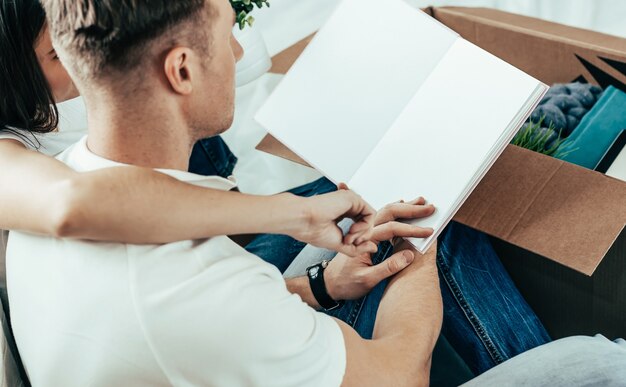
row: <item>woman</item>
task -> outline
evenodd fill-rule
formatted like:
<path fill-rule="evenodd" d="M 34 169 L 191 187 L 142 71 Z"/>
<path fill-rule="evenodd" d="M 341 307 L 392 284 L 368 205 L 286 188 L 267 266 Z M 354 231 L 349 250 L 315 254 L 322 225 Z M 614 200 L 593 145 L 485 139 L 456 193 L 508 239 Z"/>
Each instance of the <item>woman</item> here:
<path fill-rule="evenodd" d="M 60 152 L 84 135 L 85 131 L 57 131 L 58 115 L 54 104 L 76 97 L 78 93 L 67 73 L 56 56 L 46 29 L 44 12 L 37 1 L 2 1 L 0 10 L 0 151 L 0 229 L 16 229 L 64 237 L 136 243 L 159 243 L 221 235 L 246 234 L 263 232 L 285 234 L 306 242 L 350 253 L 357 252 L 352 242 L 366 230 L 371 219 L 367 217 L 351 230 L 355 233 L 344 240 L 333 219 L 345 214 L 372 214 L 355 195 L 347 192 L 335 193 L 327 197 L 303 199 L 287 194 L 265 197 L 209 190 L 188 185 L 151 170 L 131 167 L 104 170 L 79 174 L 49 156 Z M 228 176 L 233 170 L 235 159 L 220 138 L 204 140 L 196 145 L 190 163 L 192 172 Z M 365 243 L 357 251 L 371 251 L 373 245 Z M 39 150 L 34 153 L 26 148 Z"/>

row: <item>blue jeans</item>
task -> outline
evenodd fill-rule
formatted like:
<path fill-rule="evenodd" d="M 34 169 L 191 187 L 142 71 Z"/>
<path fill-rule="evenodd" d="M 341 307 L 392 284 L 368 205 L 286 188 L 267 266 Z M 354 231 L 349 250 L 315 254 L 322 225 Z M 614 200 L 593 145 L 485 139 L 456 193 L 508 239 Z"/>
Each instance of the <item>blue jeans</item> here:
<path fill-rule="evenodd" d="M 541 323 L 517 290 L 485 235 L 470 228 L 452 222 L 440 236 L 437 257 L 444 308 L 444 318 L 442 333 L 470 368 L 477 375 L 521 353 L 551 341 Z M 197 142 L 190 161 L 190 172 L 227 176 L 231 174 L 236 162 L 236 158 L 219 136 Z M 342 307 L 328 313 L 350 324 L 363 338 L 371 338 L 378 306 L 387 283 L 386 280 L 377 286 L 363 299 L 346 302 Z M 283 235 L 260 235 L 245 248 L 278 268 L 283 273 L 304 247 L 305 244 Z M 297 195 L 310 196 L 334 191 L 336 187 L 328 179 L 323 178 L 289 191 Z M 389 243 L 381 243 L 379 250 L 373 257 L 373 262 L 378 263 L 389 257 L 393 251 Z"/>
<path fill-rule="evenodd" d="M 283 273 L 304 247 L 305 243 L 296 240 L 286 235 L 262 234 L 253 239 L 246 247 L 246 250 L 260 257 L 264 260 L 274 265 Z M 288 191 L 298 196 L 307 197 L 331 192 L 337 189 L 335 185 L 326 178 L 320 178 L 320 179 Z"/>
<path fill-rule="evenodd" d="M 540 321 L 517 290 L 485 235 L 468 227 L 452 222 L 439 238 L 437 260 L 444 307 L 444 318 L 442 334 L 475 375 L 479 374 L 525 351 L 549 342 L 549 337 Z M 348 302 L 341 308 L 329 313 L 352 325 L 363 338 L 371 338 L 377 310 L 386 282 L 380 284 L 364 299 Z M 392 247 L 384 242 L 372 259 L 375 264 L 381 262 L 392 254 Z M 306 251 L 312 260 L 332 259 L 333 253 L 320 250 Z M 309 258 L 304 256 L 297 256 L 298 263 Z"/>
<path fill-rule="evenodd" d="M 379 305 L 388 282 L 388 280 L 384 280 L 371 290 L 369 294 L 362 298 L 357 300 L 346 301 L 341 307 L 326 313 L 343 321 L 354 328 L 358 332 L 360 336 L 366 339 L 371 339 Z M 379 264 L 392 255 L 393 248 L 389 242 L 383 242 L 380 245 L 377 253 L 373 255 L 372 260 L 373 264 Z"/>
<path fill-rule="evenodd" d="M 206 176 L 212 176 L 216 175 L 226 178 L 231 175 L 237 162 L 236 156 L 232 153 L 227 145 L 219 135 L 198 141 L 193 148 L 189 163 L 189 172 Z"/>
<path fill-rule="evenodd" d="M 444 317 L 442 333 L 472 370 L 477 375 L 523 352 L 549 342 L 550 338 L 542 324 L 517 289 L 492 247 L 488 237 L 484 234 L 461 224 L 452 222 L 441 235 L 439 239 L 437 258 L 444 309 Z"/>

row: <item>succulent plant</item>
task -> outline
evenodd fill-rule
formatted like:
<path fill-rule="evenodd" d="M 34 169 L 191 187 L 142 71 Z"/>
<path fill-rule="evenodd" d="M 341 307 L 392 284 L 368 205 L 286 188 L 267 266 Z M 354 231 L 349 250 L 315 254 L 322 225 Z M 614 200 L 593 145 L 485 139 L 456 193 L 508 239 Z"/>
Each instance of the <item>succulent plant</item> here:
<path fill-rule="evenodd" d="M 551 122 L 548 127 L 542 127 L 545 117 L 541 117 L 537 123 L 531 120 L 522 127 L 511 142 L 511 144 L 515 145 L 540 153 L 557 158 L 562 158 L 578 148 L 564 151 L 562 145 L 568 143 L 567 139 L 561 137 L 562 133 L 554 128 Z"/>
<path fill-rule="evenodd" d="M 254 6 L 261 8 L 265 5 L 265 6 L 269 7 L 270 5 L 268 0 L 230 0 L 231 5 L 235 11 L 236 17 L 236 22 L 241 30 L 247 25 L 252 26 L 254 22 L 254 18 L 248 14 L 254 9 Z"/>

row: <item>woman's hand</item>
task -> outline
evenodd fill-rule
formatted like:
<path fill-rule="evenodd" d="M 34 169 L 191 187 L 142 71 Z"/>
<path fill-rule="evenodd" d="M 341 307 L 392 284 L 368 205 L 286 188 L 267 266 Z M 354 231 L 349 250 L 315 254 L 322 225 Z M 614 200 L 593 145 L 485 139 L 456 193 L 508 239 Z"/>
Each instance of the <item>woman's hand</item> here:
<path fill-rule="evenodd" d="M 371 241 L 372 231 L 376 213 L 361 197 L 352 191 L 344 189 L 338 191 L 307 198 L 299 198 L 304 204 L 302 221 L 288 234 L 298 240 L 317 246 L 353 256 L 375 252 L 377 248 L 376 242 Z M 355 222 L 345 236 L 337 223 L 345 218 L 350 218 Z"/>

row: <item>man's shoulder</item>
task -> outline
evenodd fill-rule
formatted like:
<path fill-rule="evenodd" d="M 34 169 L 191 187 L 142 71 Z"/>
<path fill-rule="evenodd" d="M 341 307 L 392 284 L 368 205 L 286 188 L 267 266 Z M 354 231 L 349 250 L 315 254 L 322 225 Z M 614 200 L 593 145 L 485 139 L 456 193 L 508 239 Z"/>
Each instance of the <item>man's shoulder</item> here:
<path fill-rule="evenodd" d="M 277 269 L 240 247 L 226 236 L 218 236 L 200 240 L 190 240 L 158 245 L 127 245 L 129 257 L 129 263 L 138 275 L 143 276 L 154 275 L 158 272 L 167 277 L 158 283 L 158 287 L 163 288 L 169 284 L 175 286 L 197 276 L 201 273 L 204 278 L 215 286 L 233 280 L 231 274 L 236 274 L 240 277 L 248 275 L 252 276 L 260 273 L 271 276 L 275 280 L 283 281 L 281 276 Z"/>

